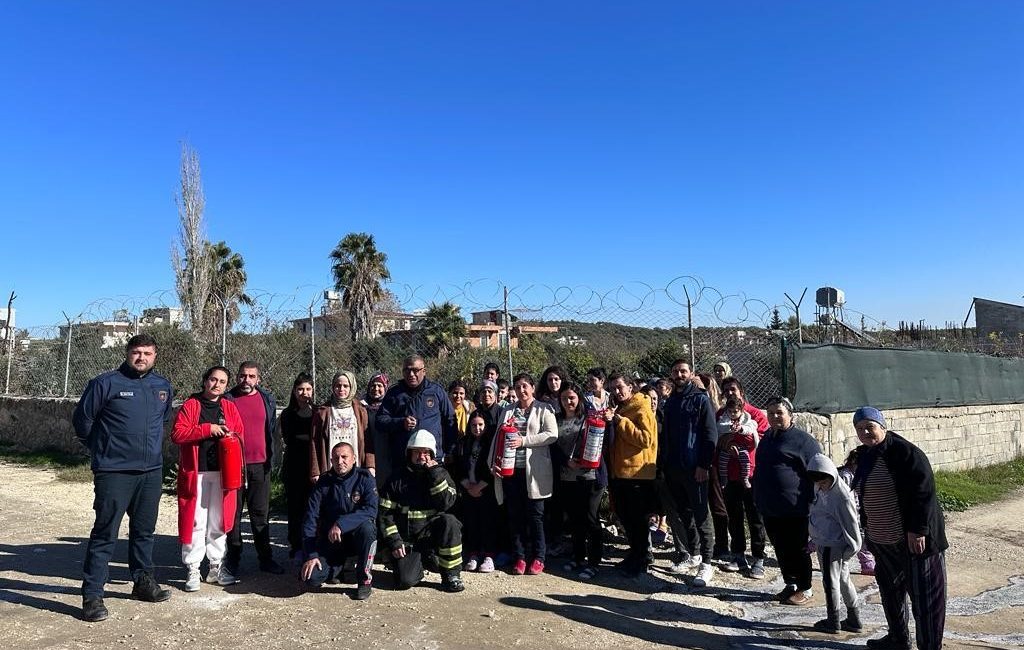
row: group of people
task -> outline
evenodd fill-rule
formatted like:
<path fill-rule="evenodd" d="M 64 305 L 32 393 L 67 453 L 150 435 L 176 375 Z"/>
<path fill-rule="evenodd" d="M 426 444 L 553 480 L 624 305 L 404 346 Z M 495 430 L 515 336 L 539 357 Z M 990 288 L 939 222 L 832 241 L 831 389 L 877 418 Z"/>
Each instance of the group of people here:
<path fill-rule="evenodd" d="M 807 605 L 811 598 L 811 548 L 817 547 L 828 616 L 814 626 L 823 632 L 861 631 L 856 591 L 850 582 L 847 561 L 861 552 L 862 570 L 876 574 L 890 633 L 868 643 L 873 648 L 909 648 L 907 595 L 913 606 L 919 648 L 940 648 L 944 621 L 946 544 L 929 462 L 919 449 L 886 427 L 884 415 L 869 406 L 858 410 L 853 420 L 862 446 L 841 473 L 812 436 L 794 425 L 792 404 L 784 397 L 769 399 L 763 412 L 746 401 L 742 384 L 722 361 L 708 375 L 697 375 L 687 360 L 675 360 L 668 376 L 642 384 L 630 375 L 591 368 L 580 386 L 558 365 L 547 369 L 537 381 L 527 372 L 502 381 L 499 366 L 489 363 L 475 388 L 460 380 L 445 388 L 428 377 L 424 358 L 414 355 L 403 360 L 401 380 L 391 385 L 385 372 L 374 375 L 361 396 L 354 372 L 336 372 L 327 402 L 314 404 L 312 377 L 300 373 L 279 419 L 272 395 L 261 386 L 258 363 L 244 362 L 234 377 L 220 365 L 205 371 L 199 391 L 187 398 L 176 415 L 171 436 L 181 449 L 177 483 L 179 537 L 187 592 L 200 589 L 202 561 L 208 561 L 207 581 L 227 585 L 239 582 L 242 508 L 248 509 L 260 570 L 283 574 L 271 551 L 268 521 L 270 476 L 276 435 L 284 445 L 281 469 L 286 495 L 290 555 L 304 581 L 312 587 L 340 581 L 349 570 L 356 600 L 370 597 L 374 560 L 390 565 L 397 589 L 420 583 L 426 568 L 440 573 L 444 592 L 463 591 L 462 570 L 487 573 L 505 565 L 516 576 L 544 573 L 550 544 L 566 546 L 565 572 L 589 581 L 603 570 L 605 519 L 622 528 L 629 549 L 616 568 L 630 577 L 646 573 L 652 564 L 654 544 L 672 534 L 674 574 L 694 570 L 693 586 L 711 585 L 717 568 L 763 579 L 766 541 L 771 541 L 785 586 L 776 598 L 785 605 Z M 125 513 L 130 516 L 130 568 L 136 598 L 155 602 L 171 597 L 153 578 L 152 543 L 159 497 L 163 425 L 172 415 L 170 383 L 153 371 L 157 343 L 144 333 L 129 340 L 125 364 L 90 381 L 74 414 L 75 431 L 91 451 L 96 488 L 96 521 L 88 546 L 83 587 L 83 618 L 94 622 L 108 617 L 102 596 L 117 530 Z"/>

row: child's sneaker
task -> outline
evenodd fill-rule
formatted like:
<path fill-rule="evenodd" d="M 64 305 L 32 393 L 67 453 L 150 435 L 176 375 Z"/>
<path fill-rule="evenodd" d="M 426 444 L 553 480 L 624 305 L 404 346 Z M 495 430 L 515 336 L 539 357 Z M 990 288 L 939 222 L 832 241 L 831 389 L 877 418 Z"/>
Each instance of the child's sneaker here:
<path fill-rule="evenodd" d="M 495 565 L 494 561 L 490 556 L 486 556 L 477 568 L 477 571 L 481 573 L 489 573 L 495 571 Z"/>
<path fill-rule="evenodd" d="M 527 575 L 538 575 L 544 572 L 544 562 L 538 559 L 533 559 L 530 565 L 526 572 Z"/>
<path fill-rule="evenodd" d="M 466 571 L 477 571 L 479 564 L 476 556 L 471 556 L 468 560 L 464 565 L 463 569 Z"/>
<path fill-rule="evenodd" d="M 744 489 L 751 489 L 752 485 L 748 477 L 743 480 Z"/>
<path fill-rule="evenodd" d="M 518 558 L 515 562 L 513 566 L 512 572 L 516 575 L 524 575 L 526 571 L 526 563 L 524 558 Z"/>

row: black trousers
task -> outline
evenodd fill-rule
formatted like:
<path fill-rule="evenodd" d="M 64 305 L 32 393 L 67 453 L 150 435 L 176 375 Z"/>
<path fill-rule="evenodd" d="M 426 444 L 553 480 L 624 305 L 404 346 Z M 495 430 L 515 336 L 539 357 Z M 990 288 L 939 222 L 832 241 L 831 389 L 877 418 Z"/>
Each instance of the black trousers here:
<path fill-rule="evenodd" d="M 241 530 L 242 506 L 245 505 L 248 509 L 254 545 L 260 562 L 272 559 L 272 552 L 270 541 L 269 520 L 270 478 L 266 463 L 254 463 L 245 465 L 245 487 L 237 491 L 238 497 L 234 526 L 227 536 L 227 550 L 224 562 L 233 573 L 237 571 L 242 554 L 242 535 Z"/>
<path fill-rule="evenodd" d="M 675 504 L 663 472 L 659 470 L 655 483 L 655 487 L 660 505 L 660 514 L 665 515 L 672 534 L 674 550 L 674 561 L 678 561 L 689 554 L 688 545 L 688 540 L 697 539 L 697 531 L 691 516 L 685 523 L 681 518 L 676 510 Z"/>
<path fill-rule="evenodd" d="M 765 530 L 774 548 L 784 582 L 788 585 L 794 585 L 802 592 L 811 588 L 812 565 L 810 556 L 807 550 L 809 520 L 807 516 L 766 517 L 764 519 Z"/>
<path fill-rule="evenodd" d="M 96 514 L 87 547 L 83 570 L 84 576 L 82 588 L 83 599 L 101 598 L 109 575 L 109 563 L 114 553 L 119 529 L 125 513 L 129 518 L 129 547 L 128 568 L 133 582 L 143 572 L 152 574 L 154 569 L 152 554 L 161 493 L 162 469 L 156 469 L 143 472 L 94 472 L 94 497 L 93 508 Z"/>
<path fill-rule="evenodd" d="M 689 536 L 686 541 L 688 553 L 701 555 L 705 564 L 711 561 L 715 539 L 709 510 L 709 484 L 714 482 L 714 477 L 709 474 L 708 480 L 698 483 L 694 475 L 695 468 L 678 466 L 666 468 L 664 474 L 667 489 L 678 513 L 684 529 Z"/>
<path fill-rule="evenodd" d="M 308 506 L 309 497 L 312 487 L 309 475 L 309 460 L 308 453 L 304 454 L 286 450 L 282 467 L 282 477 L 286 500 L 288 536 L 290 551 L 293 556 L 303 550 L 302 529 Z"/>
<path fill-rule="evenodd" d="M 432 555 L 442 575 L 460 574 L 462 559 L 462 524 L 453 514 L 443 513 L 431 517 L 413 538 L 404 540 L 407 550 L 411 549 L 422 555 Z M 423 577 L 421 572 L 415 577 L 417 571 L 404 566 L 407 562 L 392 557 L 390 561 L 393 569 L 396 588 L 403 589 L 413 586 Z M 414 557 L 410 554 L 406 556 L 411 560 Z"/>
<path fill-rule="evenodd" d="M 461 496 L 464 556 L 489 557 L 493 557 L 498 552 L 497 541 L 497 529 L 498 507 L 492 486 L 488 485 L 482 492 L 480 497 L 473 497 L 464 492 Z"/>
<path fill-rule="evenodd" d="M 356 557 L 356 574 L 359 585 L 370 585 L 372 581 L 372 564 L 376 549 L 376 527 L 374 521 L 367 521 L 352 531 L 343 531 L 341 542 L 331 542 L 324 536 L 319 539 L 317 551 L 321 561 L 320 570 L 315 570 L 306 582 L 309 587 L 319 587 L 328 579 L 331 569 L 343 567 L 347 557 Z"/>
<path fill-rule="evenodd" d="M 517 559 L 524 559 L 528 557 L 544 562 L 546 554 L 546 545 L 544 519 L 545 499 L 531 499 L 528 495 L 525 469 L 516 469 L 512 477 L 505 478 L 502 483 L 504 500 L 507 510 L 510 531 L 513 544 L 513 551 Z"/>
<path fill-rule="evenodd" d="M 907 601 L 909 595 L 915 621 L 917 646 L 919 650 L 938 650 L 942 646 L 946 608 L 946 570 L 943 552 L 926 555 L 911 555 L 906 543 L 894 544 L 877 544 L 868 540 L 868 546 L 876 561 L 876 579 L 890 635 L 900 641 L 909 640 Z"/>
<path fill-rule="evenodd" d="M 730 516 L 725 498 L 724 489 L 712 470 L 712 475 L 708 481 L 708 494 L 709 508 L 713 524 L 715 539 L 713 552 L 715 556 L 724 554 L 729 550 L 731 530 Z"/>
<path fill-rule="evenodd" d="M 599 508 L 605 489 L 595 480 L 576 480 L 574 481 L 561 481 L 561 493 L 565 510 L 567 514 L 572 538 L 573 560 L 578 564 L 586 563 L 596 568 L 600 563 L 603 549 L 602 530 L 599 514 Z"/>
<path fill-rule="evenodd" d="M 611 479 L 609 486 L 617 517 L 625 529 L 629 547 L 627 560 L 639 563 L 643 561 L 645 566 L 650 558 L 650 542 L 648 516 L 656 509 L 654 479 Z"/>
<path fill-rule="evenodd" d="M 744 524 L 744 518 L 750 530 L 751 544 L 751 555 L 756 559 L 763 559 L 765 555 L 766 533 L 762 518 L 753 501 L 753 489 L 745 487 L 741 481 L 729 481 L 724 490 L 725 503 L 728 510 L 728 524 L 731 538 L 730 545 L 730 552 L 737 554 L 745 553 L 746 541 L 746 535 Z"/>

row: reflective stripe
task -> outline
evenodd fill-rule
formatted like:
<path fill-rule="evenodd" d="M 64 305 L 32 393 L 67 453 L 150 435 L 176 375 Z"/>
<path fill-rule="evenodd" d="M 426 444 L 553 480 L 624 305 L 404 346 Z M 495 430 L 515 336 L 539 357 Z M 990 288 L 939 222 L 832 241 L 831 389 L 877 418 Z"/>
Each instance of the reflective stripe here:
<path fill-rule="evenodd" d="M 381 508 L 392 509 L 396 507 L 395 503 L 387 499 L 381 498 L 379 501 L 379 505 Z"/>
<path fill-rule="evenodd" d="M 437 514 L 437 510 L 411 510 L 411 508 L 408 512 L 408 519 L 425 519 L 434 515 Z"/>
<path fill-rule="evenodd" d="M 398 535 L 398 529 L 396 525 L 392 525 L 385 528 L 385 536 L 388 537 L 392 535 Z"/>
<path fill-rule="evenodd" d="M 453 569 L 459 567 L 461 563 L 461 557 L 456 557 L 452 559 L 448 560 L 439 557 L 437 563 L 441 569 Z"/>
<path fill-rule="evenodd" d="M 438 548 L 438 554 L 444 556 L 457 556 L 461 555 L 464 547 L 460 544 L 454 547 L 444 548 Z"/>
<path fill-rule="evenodd" d="M 436 495 L 440 493 L 445 491 L 448 487 L 447 481 L 443 481 L 435 485 L 430 489 L 430 495 Z"/>

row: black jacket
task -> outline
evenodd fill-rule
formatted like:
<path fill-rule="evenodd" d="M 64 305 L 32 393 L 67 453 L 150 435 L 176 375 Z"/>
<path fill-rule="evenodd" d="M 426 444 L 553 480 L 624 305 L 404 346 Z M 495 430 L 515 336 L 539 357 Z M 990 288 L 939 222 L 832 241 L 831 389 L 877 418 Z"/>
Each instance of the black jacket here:
<path fill-rule="evenodd" d="M 758 445 L 755 454 L 755 472 L 753 478 L 754 502 L 759 512 L 765 517 L 808 516 L 810 504 L 814 496 L 814 484 L 806 476 L 807 468 L 815 455 L 823 451 L 817 440 L 804 430 L 792 426 L 783 432 L 771 429 L 766 433 Z"/>
<path fill-rule="evenodd" d="M 944 526 L 944 516 L 938 503 L 933 471 L 926 455 L 916 446 L 893 431 L 887 431 L 886 439 L 873 447 L 863 446 L 852 485 L 863 504 L 865 496 L 866 480 L 878 458 L 882 458 L 887 466 L 894 485 L 905 531 L 926 536 L 925 555 L 943 552 L 948 546 Z M 861 513 L 862 524 L 866 525 L 863 507 Z"/>
<path fill-rule="evenodd" d="M 380 497 L 379 517 L 380 535 L 391 551 L 401 547 L 405 540 L 412 541 L 418 538 L 434 516 L 447 511 L 455 505 L 457 495 L 455 483 L 444 467 L 439 464 L 430 468 L 407 465 L 389 481 Z"/>

